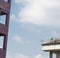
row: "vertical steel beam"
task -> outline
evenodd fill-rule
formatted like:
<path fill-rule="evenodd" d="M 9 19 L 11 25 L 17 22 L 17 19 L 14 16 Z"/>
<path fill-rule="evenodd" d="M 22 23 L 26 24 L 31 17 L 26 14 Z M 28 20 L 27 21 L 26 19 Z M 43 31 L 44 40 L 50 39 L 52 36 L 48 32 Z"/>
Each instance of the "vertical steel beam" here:
<path fill-rule="evenodd" d="M 60 52 L 56 52 L 56 58 L 60 58 Z"/>
<path fill-rule="evenodd" d="M 50 50 L 50 54 L 49 58 L 52 58 L 53 56 L 53 54 Z"/>

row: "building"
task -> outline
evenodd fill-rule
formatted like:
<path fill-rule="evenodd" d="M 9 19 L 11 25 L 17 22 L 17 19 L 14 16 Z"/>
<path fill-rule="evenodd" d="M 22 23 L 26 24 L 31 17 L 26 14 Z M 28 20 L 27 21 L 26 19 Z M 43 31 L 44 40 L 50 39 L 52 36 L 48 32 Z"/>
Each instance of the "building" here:
<path fill-rule="evenodd" d="M 51 53 L 49 54 L 49 58 L 53 58 L 53 54 L 56 54 L 56 58 L 60 58 L 60 39 L 54 39 L 56 40 L 52 40 L 48 42 L 42 44 L 42 50 L 46 52 L 47 52 Z"/>
<path fill-rule="evenodd" d="M 3 48 L 0 48 L 0 58 L 6 58 L 7 45 L 8 34 L 9 22 L 10 10 L 11 0 L 0 0 L 0 16 L 4 16 L 4 14 L 6 18 L 4 18 L 5 20 L 5 24 L 1 23 L 0 24 L 0 37 L 3 36 Z"/>

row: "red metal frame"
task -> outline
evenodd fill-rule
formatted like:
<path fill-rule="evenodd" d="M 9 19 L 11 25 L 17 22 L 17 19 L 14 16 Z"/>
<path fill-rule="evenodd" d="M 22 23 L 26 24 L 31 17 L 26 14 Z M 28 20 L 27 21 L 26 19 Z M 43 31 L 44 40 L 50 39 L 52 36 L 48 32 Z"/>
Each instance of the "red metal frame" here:
<path fill-rule="evenodd" d="M 3 46 L 2 50 L 0 47 L 0 58 L 6 58 L 6 54 L 7 46 L 8 34 L 9 22 L 10 12 L 11 0 L 7 0 L 9 1 L 7 2 L 3 0 L 0 0 L 0 11 L 1 11 L 0 15 L 3 15 L 1 16 L 6 15 L 6 18 L 5 25 L 1 23 L 0 24 L 0 36 L 4 36 Z"/>

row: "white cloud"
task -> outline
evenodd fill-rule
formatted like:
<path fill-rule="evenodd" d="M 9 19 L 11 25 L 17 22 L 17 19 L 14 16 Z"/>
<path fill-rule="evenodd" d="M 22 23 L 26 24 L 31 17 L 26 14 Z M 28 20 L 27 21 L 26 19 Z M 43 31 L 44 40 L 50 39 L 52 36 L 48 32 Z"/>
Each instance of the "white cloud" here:
<path fill-rule="evenodd" d="M 22 5 L 24 5 L 24 6 L 28 4 L 31 0 L 15 0 L 15 3 Z"/>
<path fill-rule="evenodd" d="M 30 44 L 33 43 L 29 40 L 23 39 L 25 38 L 18 35 L 16 35 L 12 37 L 13 39 L 14 40 L 19 43 L 26 44 Z"/>
<path fill-rule="evenodd" d="M 29 57 L 23 54 L 17 53 L 13 53 L 13 54 L 10 52 L 8 52 L 6 58 L 29 58 Z"/>
<path fill-rule="evenodd" d="M 23 38 L 18 35 L 14 35 L 16 36 L 13 36 L 13 39 L 16 41 L 21 43 L 23 40 L 21 39 Z"/>
<path fill-rule="evenodd" d="M 30 0 L 15 0 L 15 3 L 22 3 L 32 1 Z"/>
<path fill-rule="evenodd" d="M 19 53 L 15 53 L 7 52 L 6 58 L 32 58 L 30 56 L 23 54 Z M 36 54 L 38 55 L 33 56 L 33 58 L 47 58 L 45 57 L 44 57 L 40 54 Z"/>
<path fill-rule="evenodd" d="M 9 52 L 7 52 L 6 57 L 7 58 L 13 58 L 12 54 Z"/>
<path fill-rule="evenodd" d="M 35 58 L 44 58 L 39 54 L 34 57 Z"/>
<path fill-rule="evenodd" d="M 11 14 L 10 17 L 11 20 L 16 20 L 16 16 L 13 14 Z"/>
<path fill-rule="evenodd" d="M 51 37 L 53 37 L 53 39 L 58 38 L 59 39 L 60 38 L 60 34 L 55 30 L 54 29 L 51 33 Z"/>
<path fill-rule="evenodd" d="M 30 58 L 28 56 L 21 54 L 15 54 L 15 57 L 13 58 Z"/>
<path fill-rule="evenodd" d="M 15 0 L 15 3 L 20 3 L 26 1 L 24 0 Z"/>
<path fill-rule="evenodd" d="M 55 31 L 52 31 L 52 35 L 55 39 L 58 35 L 59 34 Z"/>
<path fill-rule="evenodd" d="M 57 8 L 56 7 L 58 7 L 59 8 L 60 7 L 60 1 L 59 0 L 15 0 L 15 2 L 19 2 L 19 3 L 27 3 L 23 1 L 27 1 L 29 3 L 26 5 L 25 8 L 22 9 L 21 11 L 20 11 L 18 16 L 20 17 L 19 19 L 21 20 L 18 21 L 26 23 L 27 21 L 28 23 L 34 23 L 34 24 L 38 24 L 38 25 L 48 25 L 49 26 L 50 25 L 50 26 L 58 26 L 60 23 L 59 22 L 60 20 L 57 20 L 57 18 L 60 18 L 60 17 L 57 17 L 55 20 L 56 13 L 55 12 L 59 13 L 58 10 L 56 10 Z M 53 8 L 56 8 L 54 10 L 56 10 L 54 13 L 53 12 L 52 10 L 53 10 Z M 57 14 L 58 16 L 59 14 Z M 52 10 L 51 9 L 52 9 Z M 53 14 L 53 15 L 52 15 Z M 53 17 L 53 18 L 52 18 Z"/>

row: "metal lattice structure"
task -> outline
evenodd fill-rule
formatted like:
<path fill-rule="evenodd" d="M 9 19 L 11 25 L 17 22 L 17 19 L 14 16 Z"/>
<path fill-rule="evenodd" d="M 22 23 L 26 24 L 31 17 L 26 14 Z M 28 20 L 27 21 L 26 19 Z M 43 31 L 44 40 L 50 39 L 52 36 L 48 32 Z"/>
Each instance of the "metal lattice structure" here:
<path fill-rule="evenodd" d="M 0 16 L 6 15 L 5 24 L 5 25 L 1 23 L 0 24 L 0 36 L 4 36 L 3 44 L 3 48 L 0 48 L 0 58 L 6 58 L 6 54 L 7 46 L 8 32 L 9 24 L 10 10 L 11 0 L 0 0 Z"/>

